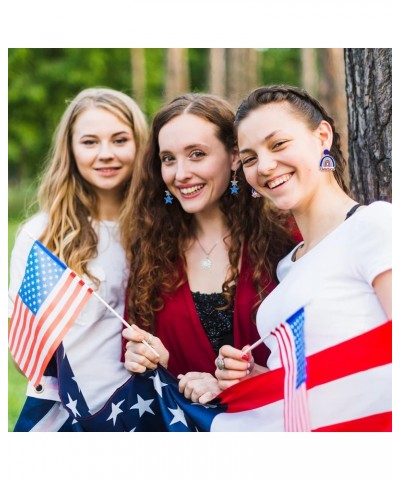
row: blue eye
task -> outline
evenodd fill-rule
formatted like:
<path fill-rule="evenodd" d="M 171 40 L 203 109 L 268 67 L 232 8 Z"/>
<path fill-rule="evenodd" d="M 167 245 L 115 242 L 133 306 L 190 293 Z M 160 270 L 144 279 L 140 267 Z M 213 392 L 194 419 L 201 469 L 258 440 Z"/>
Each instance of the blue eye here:
<path fill-rule="evenodd" d="M 204 151 L 196 150 L 192 152 L 191 153 L 189 157 L 192 158 L 198 159 L 204 157 L 205 155 Z"/>
<path fill-rule="evenodd" d="M 161 162 L 164 163 L 169 163 L 173 161 L 174 159 L 172 155 L 162 155 L 161 158 Z"/>

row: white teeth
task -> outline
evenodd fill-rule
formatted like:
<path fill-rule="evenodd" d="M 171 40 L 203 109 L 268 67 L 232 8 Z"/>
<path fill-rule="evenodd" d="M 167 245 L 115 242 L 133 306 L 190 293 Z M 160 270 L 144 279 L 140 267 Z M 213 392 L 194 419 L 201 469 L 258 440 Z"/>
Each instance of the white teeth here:
<path fill-rule="evenodd" d="M 197 185 L 199 186 L 195 186 L 187 188 L 181 188 L 180 190 L 183 194 L 188 195 L 186 194 L 191 194 L 197 191 L 198 191 L 204 187 L 201 185 Z"/>
<path fill-rule="evenodd" d="M 292 175 L 290 174 L 285 174 L 287 175 L 283 175 L 276 179 L 272 181 L 267 183 L 268 187 L 271 189 L 272 189 L 286 182 L 290 179 Z"/>

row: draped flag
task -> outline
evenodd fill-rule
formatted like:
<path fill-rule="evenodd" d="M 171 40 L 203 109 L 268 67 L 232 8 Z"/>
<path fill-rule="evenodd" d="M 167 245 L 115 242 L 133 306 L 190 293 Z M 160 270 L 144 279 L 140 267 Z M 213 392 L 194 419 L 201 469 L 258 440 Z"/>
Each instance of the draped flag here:
<path fill-rule="evenodd" d="M 15 361 L 26 376 L 37 387 L 50 360 L 65 335 L 90 297 L 92 290 L 70 269 L 39 242 L 35 240 L 28 257 L 24 277 L 14 303 L 9 332 L 9 345 L 11 353 Z"/>
<path fill-rule="evenodd" d="M 211 431 L 391 431 L 391 321 L 354 338 L 309 356 L 305 358 L 304 337 L 304 310 L 301 309 L 271 333 L 279 339 L 278 343 L 282 360 L 282 367 L 243 381 L 226 390 L 207 405 L 192 403 L 179 393 L 177 379 L 161 366 L 154 371 L 149 370 L 142 374 L 132 375 L 123 385 L 119 385 L 109 399 L 101 408 L 94 411 L 72 370 L 67 354 L 61 344 L 57 352 L 58 373 L 61 401 L 73 420 L 73 426 L 76 431 L 170 431 L 174 432 Z"/>

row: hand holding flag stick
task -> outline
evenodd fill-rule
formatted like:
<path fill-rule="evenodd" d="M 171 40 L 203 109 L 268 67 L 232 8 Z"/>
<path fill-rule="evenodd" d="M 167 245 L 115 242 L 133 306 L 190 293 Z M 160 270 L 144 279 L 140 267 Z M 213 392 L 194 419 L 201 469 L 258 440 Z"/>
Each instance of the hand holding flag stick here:
<path fill-rule="evenodd" d="M 126 326 L 131 329 L 138 328 L 130 325 L 74 272 L 30 234 L 28 234 L 34 241 L 28 256 L 24 276 L 19 290 L 14 301 L 14 308 L 9 329 L 9 343 L 10 351 L 15 362 L 23 373 L 37 387 L 52 356 L 73 324 L 92 294 L 101 302 Z M 145 341 L 141 341 L 159 358 L 159 354 Z"/>
<path fill-rule="evenodd" d="M 126 327 L 131 329 L 132 330 L 133 330 L 133 326 L 126 322 L 113 308 L 109 305 L 95 292 L 93 292 L 93 295 L 111 311 Z M 159 353 L 153 348 L 151 346 L 147 341 L 143 340 L 142 339 L 142 343 L 146 345 L 157 357 L 160 357 Z"/>

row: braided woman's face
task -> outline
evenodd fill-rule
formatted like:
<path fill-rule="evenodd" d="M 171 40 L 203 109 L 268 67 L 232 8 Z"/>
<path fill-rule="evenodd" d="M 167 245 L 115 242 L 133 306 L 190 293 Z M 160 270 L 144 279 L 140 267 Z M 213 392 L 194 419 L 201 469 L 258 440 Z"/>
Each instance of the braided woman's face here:
<path fill-rule="evenodd" d="M 261 194 L 273 201 L 278 208 L 295 211 L 305 207 L 319 188 L 323 188 L 325 182 L 329 179 L 331 174 L 322 174 L 319 170 L 319 162 L 325 149 L 329 149 L 331 140 L 330 127 L 326 122 L 322 122 L 315 131 L 311 131 L 304 121 L 290 109 L 287 103 L 280 102 L 261 106 L 253 111 L 239 124 L 238 133 L 239 150 L 245 176 L 249 184 Z"/>

